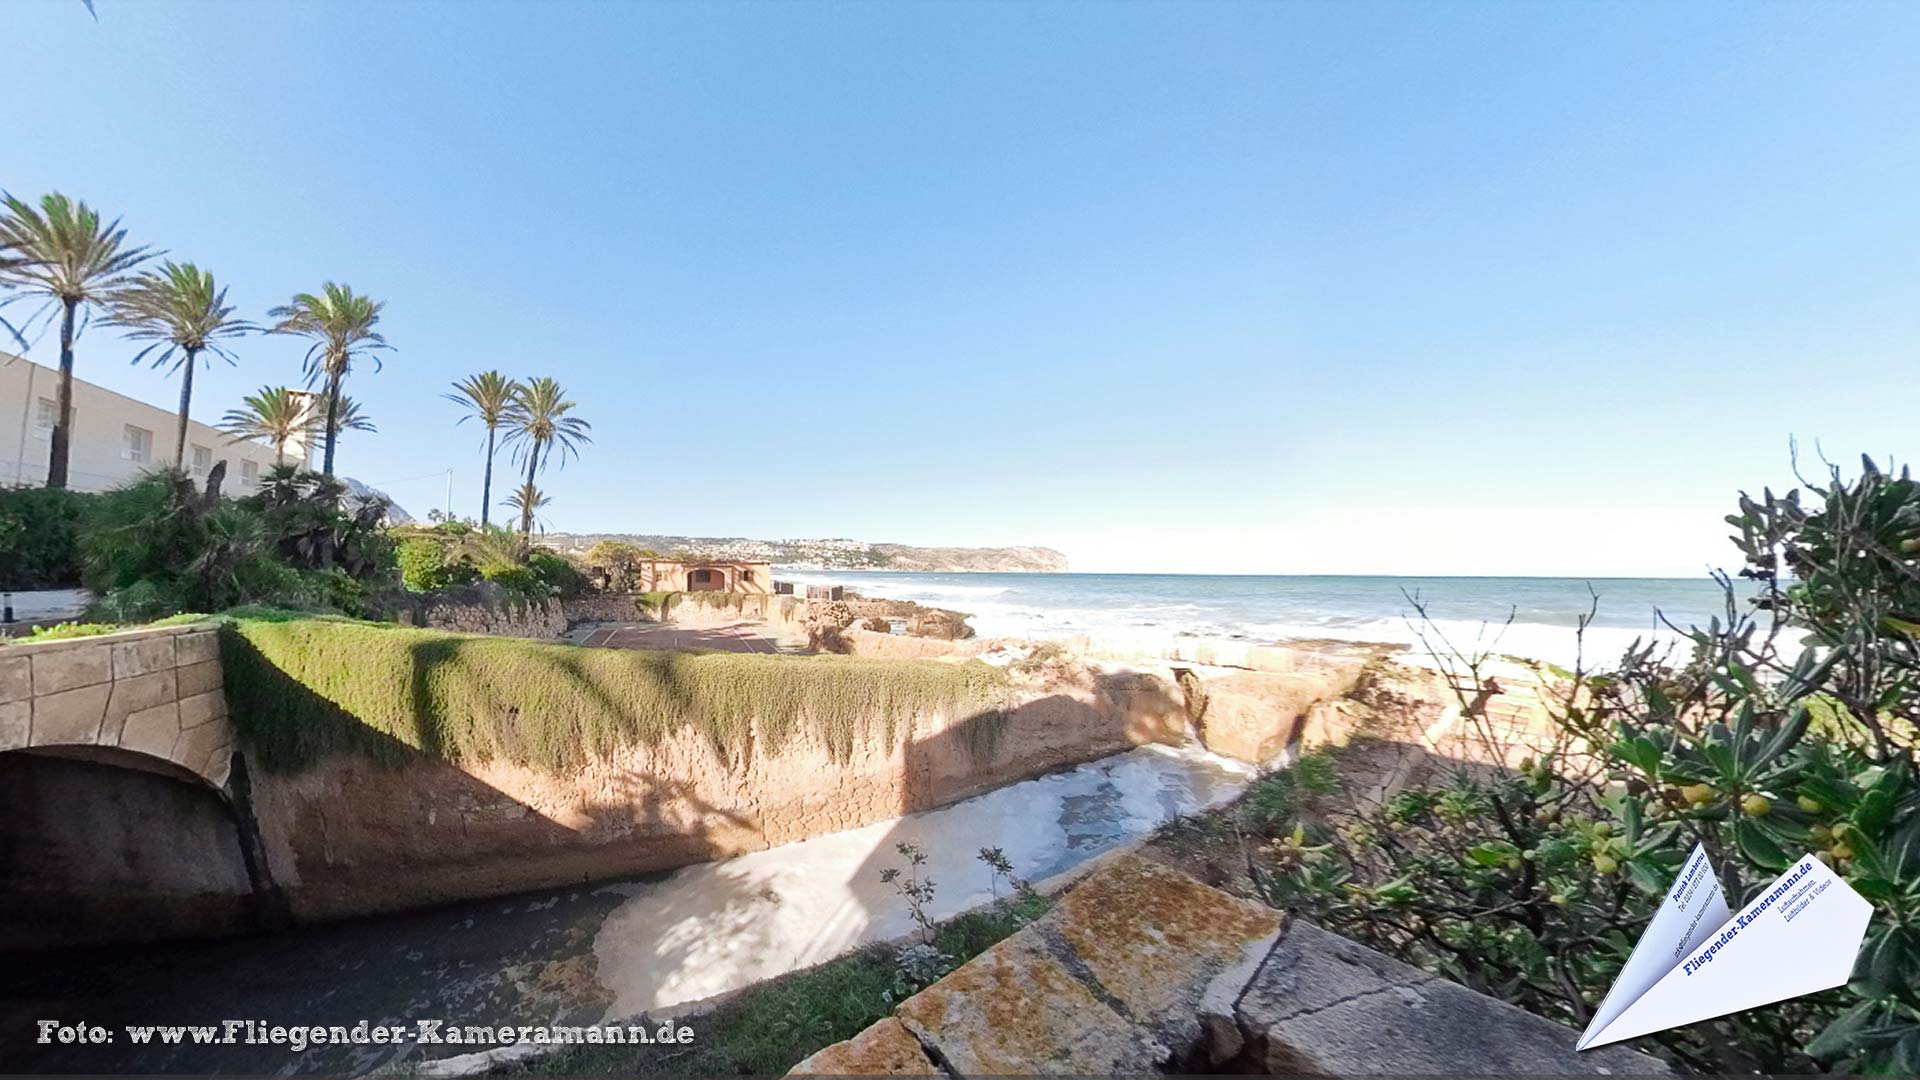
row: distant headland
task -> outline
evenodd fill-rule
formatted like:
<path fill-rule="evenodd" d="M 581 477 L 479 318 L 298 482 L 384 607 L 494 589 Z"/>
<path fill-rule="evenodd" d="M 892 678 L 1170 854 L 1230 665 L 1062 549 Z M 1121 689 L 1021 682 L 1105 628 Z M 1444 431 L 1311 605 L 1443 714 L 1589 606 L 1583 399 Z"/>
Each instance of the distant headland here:
<path fill-rule="evenodd" d="M 848 569 L 935 572 L 1014 572 L 1059 573 L 1068 571 L 1068 557 L 1055 549 L 1033 546 L 999 547 L 926 547 L 887 543 L 873 543 L 843 538 L 768 540 L 733 537 L 702 537 L 617 533 L 548 533 L 543 542 L 562 551 L 582 553 L 603 540 L 619 541 L 664 554 L 696 554 L 747 561 L 763 561 L 794 569 L 844 570 Z"/>

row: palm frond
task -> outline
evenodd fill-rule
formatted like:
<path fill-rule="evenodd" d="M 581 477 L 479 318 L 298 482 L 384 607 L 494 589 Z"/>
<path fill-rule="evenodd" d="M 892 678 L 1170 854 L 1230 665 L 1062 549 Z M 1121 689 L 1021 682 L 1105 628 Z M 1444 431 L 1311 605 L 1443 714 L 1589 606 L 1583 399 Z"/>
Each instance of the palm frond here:
<path fill-rule="evenodd" d="M 176 263 L 168 259 L 157 269 L 144 270 L 115 294 L 108 306 L 107 325 L 124 328 L 131 340 L 152 342 L 134 357 L 136 365 L 152 354 L 154 367 L 176 368 L 190 356 L 205 353 L 219 356 L 231 364 L 234 358 L 224 343 L 260 329 L 252 323 L 235 317 L 233 307 L 226 302 L 226 289 L 217 285 L 211 273 L 189 263 Z"/>

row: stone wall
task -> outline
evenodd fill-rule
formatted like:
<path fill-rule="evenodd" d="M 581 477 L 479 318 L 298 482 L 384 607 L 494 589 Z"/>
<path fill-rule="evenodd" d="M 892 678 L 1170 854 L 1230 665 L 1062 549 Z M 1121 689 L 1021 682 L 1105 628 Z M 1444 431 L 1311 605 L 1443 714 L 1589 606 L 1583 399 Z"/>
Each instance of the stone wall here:
<path fill-rule="evenodd" d="M 400 620 L 404 624 L 458 632 L 549 640 L 563 637 L 569 625 L 569 619 L 560 600 L 552 599 L 532 602 L 467 603 L 433 602 L 423 604 L 418 611 L 405 614 Z"/>
<path fill-rule="evenodd" d="M 252 802 L 273 876 L 298 920 L 319 920 L 640 873 L 720 858 L 880 821 L 957 800 L 1013 781 L 1154 742 L 1176 744 L 1184 738 L 1185 714 L 1176 691 L 1162 680 L 1130 674 L 1088 676 L 1076 683 L 1027 688 L 1003 717 L 921 716 L 896 718 L 908 730 L 893 745 L 859 744 L 840 762 L 812 735 L 796 736 L 774 754 L 757 737 L 731 757 L 689 730 L 658 745 L 625 747 L 562 776 L 500 762 L 462 767 L 423 758 L 401 767 L 384 767 L 357 756 L 335 756 L 294 775 L 252 770 Z"/>
<path fill-rule="evenodd" d="M 117 749 L 127 756 L 177 768 L 217 789 L 226 785 L 233 745 L 224 696 L 216 630 L 201 624 L 136 630 L 102 636 L 0 646 L 0 750 L 55 747 Z"/>
<path fill-rule="evenodd" d="M 1114 860 L 1065 894 L 1050 913 L 899 1004 L 893 1015 L 799 1063 L 794 1075 L 1121 1075 L 1186 1074 L 1507 1076 L 1667 1074 L 1666 1063 L 1621 1045 L 1575 1053 L 1577 1032 L 1406 965 L 1274 910 L 1228 895 L 1175 870 L 1131 854 Z"/>

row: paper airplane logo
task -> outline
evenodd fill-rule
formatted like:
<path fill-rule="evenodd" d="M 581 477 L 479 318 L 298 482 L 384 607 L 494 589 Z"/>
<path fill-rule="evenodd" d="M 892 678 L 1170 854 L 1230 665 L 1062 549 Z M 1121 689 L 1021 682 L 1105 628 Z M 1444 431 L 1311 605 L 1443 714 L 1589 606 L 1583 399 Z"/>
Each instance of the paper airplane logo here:
<path fill-rule="evenodd" d="M 1806 854 L 1732 915 L 1703 847 L 1696 845 L 1575 1049 L 1587 1049 L 1839 986 L 1848 981 L 1872 911 L 1871 905 L 1820 861 Z"/>

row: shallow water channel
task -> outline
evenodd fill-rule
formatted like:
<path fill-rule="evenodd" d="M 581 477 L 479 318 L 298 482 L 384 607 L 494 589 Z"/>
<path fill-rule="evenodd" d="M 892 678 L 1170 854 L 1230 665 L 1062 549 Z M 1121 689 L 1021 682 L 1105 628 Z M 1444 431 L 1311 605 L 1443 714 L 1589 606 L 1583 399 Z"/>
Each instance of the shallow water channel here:
<path fill-rule="evenodd" d="M 1035 881 L 1065 873 L 1181 814 L 1220 804 L 1238 794 L 1250 775 L 1244 767 L 1193 748 L 1149 746 L 980 795 L 944 808 L 718 862 L 632 879 L 469 902 L 423 911 L 216 941 L 66 951 L 0 958 L 0 1071 L 39 1073 L 360 1073 L 398 1061 L 453 1056 L 474 1048 L 457 1046 L 316 1046 L 294 1054 L 285 1046 L 133 1043 L 125 1025 L 212 1025 L 249 1018 L 270 1025 L 416 1025 L 425 1018 L 457 1025 L 587 1024 L 646 1013 L 657 1021 L 686 1004 L 829 959 L 863 943 L 901 937 L 913 928 L 907 909 L 879 875 L 887 866 L 905 866 L 895 845 L 913 842 L 930 856 L 924 873 L 938 884 L 932 915 L 945 918 L 1007 891 L 976 857 L 981 847 L 999 846 L 1022 877 Z M 101 1025 L 114 1040 L 100 1045 L 37 1045 L 38 1020 Z"/>

